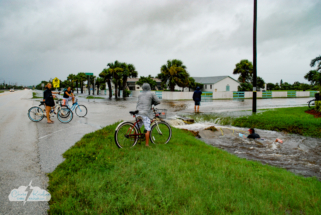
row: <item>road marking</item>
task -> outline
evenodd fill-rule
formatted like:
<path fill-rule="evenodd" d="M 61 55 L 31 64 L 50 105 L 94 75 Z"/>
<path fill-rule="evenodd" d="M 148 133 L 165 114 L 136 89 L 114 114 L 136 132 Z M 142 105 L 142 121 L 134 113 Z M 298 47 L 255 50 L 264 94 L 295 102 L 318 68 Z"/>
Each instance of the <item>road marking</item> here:
<path fill-rule="evenodd" d="M 39 140 L 46 137 L 58 132 L 68 129 L 72 127 L 73 127 L 75 126 L 71 126 L 57 131 L 56 131 L 44 136 L 38 138 Z"/>

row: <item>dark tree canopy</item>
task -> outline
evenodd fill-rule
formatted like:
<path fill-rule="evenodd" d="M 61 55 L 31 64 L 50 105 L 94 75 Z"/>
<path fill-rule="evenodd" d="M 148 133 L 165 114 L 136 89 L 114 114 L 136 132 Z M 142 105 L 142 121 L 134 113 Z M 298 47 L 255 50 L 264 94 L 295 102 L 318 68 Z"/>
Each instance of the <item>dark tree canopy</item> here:
<path fill-rule="evenodd" d="M 146 77 L 142 76 L 141 76 L 137 82 L 136 83 L 136 84 L 141 86 L 145 83 L 148 83 L 151 87 L 152 91 L 153 89 L 154 91 L 157 84 L 155 80 L 153 80 L 151 76 Z"/>

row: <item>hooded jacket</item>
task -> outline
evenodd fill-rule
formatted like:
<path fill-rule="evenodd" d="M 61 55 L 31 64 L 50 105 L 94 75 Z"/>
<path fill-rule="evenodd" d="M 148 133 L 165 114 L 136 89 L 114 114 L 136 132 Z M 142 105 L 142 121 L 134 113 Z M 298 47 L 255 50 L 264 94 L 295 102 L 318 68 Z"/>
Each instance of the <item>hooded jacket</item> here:
<path fill-rule="evenodd" d="M 202 92 L 199 87 L 197 87 L 193 94 L 193 100 L 199 102 L 197 101 L 201 101 L 201 96 Z"/>
<path fill-rule="evenodd" d="M 158 98 L 155 94 L 151 92 L 151 88 L 149 84 L 148 83 L 144 83 L 142 86 L 143 91 L 139 94 L 138 98 L 138 102 L 136 108 L 136 110 L 140 110 L 139 111 L 138 115 L 145 116 L 149 117 L 150 119 L 154 118 L 154 114 L 152 110 L 151 111 L 152 105 L 156 105 L 160 104 L 160 102 Z"/>

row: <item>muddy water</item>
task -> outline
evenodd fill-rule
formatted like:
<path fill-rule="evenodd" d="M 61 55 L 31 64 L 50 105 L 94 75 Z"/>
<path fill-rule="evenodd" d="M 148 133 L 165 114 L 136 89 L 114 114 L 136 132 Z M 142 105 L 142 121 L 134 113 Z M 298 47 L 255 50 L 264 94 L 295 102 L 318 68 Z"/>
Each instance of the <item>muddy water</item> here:
<path fill-rule="evenodd" d="M 199 132 L 202 141 L 210 145 L 221 148 L 239 157 L 257 161 L 266 164 L 283 168 L 288 170 L 294 173 L 309 177 L 314 176 L 321 180 L 321 139 L 305 137 L 299 135 L 287 134 L 279 132 L 270 131 L 257 129 L 256 132 L 261 136 L 262 140 L 252 140 L 239 137 L 239 133 L 248 134 L 247 128 L 240 128 L 225 126 L 221 126 L 211 123 L 197 123 L 189 125 L 185 125 L 177 119 L 169 120 L 169 122 L 178 128 L 182 128 Z M 214 132 L 203 129 L 213 125 L 219 130 Z M 275 142 L 276 138 L 283 140 L 283 144 Z"/>

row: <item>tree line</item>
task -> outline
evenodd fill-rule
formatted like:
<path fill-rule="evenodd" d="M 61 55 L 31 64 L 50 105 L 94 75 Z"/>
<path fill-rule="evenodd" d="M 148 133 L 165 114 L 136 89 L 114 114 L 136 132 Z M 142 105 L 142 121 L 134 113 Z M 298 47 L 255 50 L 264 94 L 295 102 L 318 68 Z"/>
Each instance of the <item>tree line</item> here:
<path fill-rule="evenodd" d="M 114 94 L 116 98 L 120 97 L 120 90 L 123 90 L 123 97 L 128 96 L 130 92 L 127 87 L 128 78 L 135 78 L 139 75 L 134 65 L 116 60 L 116 61 L 107 64 L 107 67 L 102 70 L 99 74 L 99 77 L 91 76 L 89 80 L 91 85 L 95 85 L 97 88 L 97 96 L 99 93 L 99 89 L 105 89 L 107 83 L 109 92 L 109 99 Z M 160 71 L 155 78 L 161 79 L 161 88 L 165 90 L 175 91 L 175 86 L 179 86 L 184 90 L 185 87 L 193 90 L 197 87 L 203 88 L 203 84 L 197 82 L 191 77 L 182 61 L 177 59 L 172 60 L 168 60 L 165 64 L 161 66 Z M 310 66 L 312 67 L 317 66 L 317 68 L 308 72 L 304 77 L 310 84 L 295 82 L 291 84 L 282 80 L 278 83 L 267 83 L 267 90 L 319 90 L 321 83 L 321 55 L 311 60 Z M 242 60 L 236 64 L 233 74 L 239 74 L 238 81 L 240 82 L 239 91 L 253 91 L 253 66 L 251 62 L 247 60 Z M 84 82 L 88 80 L 88 76 L 83 72 L 76 74 L 69 74 L 66 80 L 60 82 L 60 87 L 63 88 L 71 87 L 72 89 L 76 88 L 76 92 L 79 93 L 79 88 L 81 93 L 83 93 Z M 150 74 L 148 77 L 141 76 L 137 83 L 138 85 L 142 85 L 144 83 L 149 83 L 154 91 L 157 83 Z M 265 82 L 262 77 L 257 76 L 257 88 L 265 88 Z M 40 90 L 42 89 L 41 84 L 47 85 L 48 81 L 43 81 L 35 87 Z M 115 87 L 114 92 L 112 92 L 112 82 Z"/>
<path fill-rule="evenodd" d="M 304 77 L 311 84 L 301 83 L 297 81 L 292 84 L 285 82 L 281 79 L 279 83 L 267 83 L 267 90 L 304 90 L 302 91 L 309 90 L 321 90 L 321 55 L 311 60 L 310 66 L 312 67 L 317 66 L 317 68 L 308 72 Z M 238 82 L 240 82 L 240 86 L 238 88 L 239 91 L 253 91 L 253 66 L 251 62 L 247 60 L 242 60 L 236 64 L 234 71 L 233 69 L 233 74 L 239 74 Z M 265 82 L 262 77 L 257 76 L 257 88 L 265 88 Z"/>

